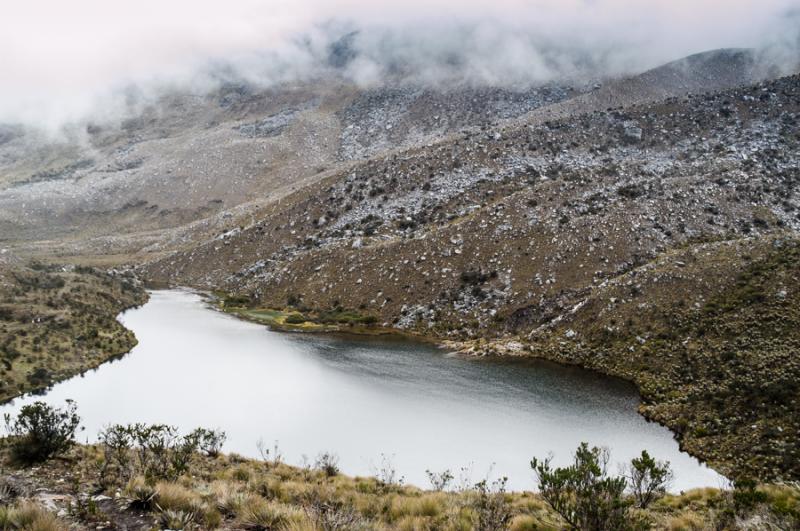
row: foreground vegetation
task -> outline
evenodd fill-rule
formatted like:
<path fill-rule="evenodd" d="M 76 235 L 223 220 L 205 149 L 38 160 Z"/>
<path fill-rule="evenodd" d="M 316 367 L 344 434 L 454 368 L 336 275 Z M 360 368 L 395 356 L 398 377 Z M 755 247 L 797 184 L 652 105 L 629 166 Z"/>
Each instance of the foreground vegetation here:
<path fill-rule="evenodd" d="M 86 267 L 31 265 L 5 265 L 0 262 L 0 403 L 26 392 L 44 388 L 59 380 L 84 372 L 112 358 L 128 352 L 136 343 L 136 338 L 115 319 L 124 309 L 143 304 L 147 298 L 146 292 L 130 277 L 119 274 L 112 274 Z"/>
<path fill-rule="evenodd" d="M 282 462 L 278 451 L 264 451 L 260 461 L 220 453 L 225 437 L 223 432 L 199 429 L 183 436 L 167 425 L 110 426 L 102 432 L 97 446 L 75 445 L 72 440 L 77 426 L 73 405 L 57 411 L 39 402 L 23 409 L 17 418 L 6 418 L 14 434 L 2 440 L 3 477 L 0 481 L 0 529 L 53 530 L 76 528 L 311 530 L 391 529 L 412 530 L 492 530 L 575 529 L 598 530 L 648 529 L 792 529 L 800 523 L 800 488 L 788 485 L 757 485 L 753 482 L 738 482 L 733 490 L 698 489 L 676 495 L 664 493 L 670 477 L 668 464 L 654 461 L 644 451 L 621 477 L 607 473 L 607 452 L 581 444 L 570 467 L 554 468 L 548 460 L 533 459 L 530 465 L 540 493 L 506 491 L 505 480 L 456 481 L 451 471 L 429 472 L 431 490 L 403 485 L 389 465 L 375 477 L 346 477 L 339 472 L 336 455 L 321 453 L 313 464 L 295 468 Z M 49 433 L 59 434 L 53 441 Z"/>

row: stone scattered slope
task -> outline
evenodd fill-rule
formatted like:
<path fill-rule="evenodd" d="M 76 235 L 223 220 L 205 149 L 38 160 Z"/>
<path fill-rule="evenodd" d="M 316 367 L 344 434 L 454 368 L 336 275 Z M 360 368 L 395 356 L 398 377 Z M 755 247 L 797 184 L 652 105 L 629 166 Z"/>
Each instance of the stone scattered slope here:
<path fill-rule="evenodd" d="M 226 87 L 205 97 L 182 94 L 165 96 L 118 124 L 89 125 L 85 131 L 72 131 L 73 140 L 52 141 L 23 130 L 9 133 L 8 140 L 0 144 L 0 231 L 7 241 L 82 239 L 162 231 L 165 239 L 171 238 L 169 230 L 216 216 L 218 224 L 238 214 L 231 209 L 248 202 L 277 200 L 287 193 L 319 180 L 328 171 L 384 151 L 424 143 L 456 130 L 523 114 L 572 95 L 568 87 L 542 87 L 520 91 L 463 88 L 445 92 L 411 88 L 361 90 L 330 79 L 313 84 L 281 87 L 265 91 L 242 85 Z"/>
<path fill-rule="evenodd" d="M 405 318 L 406 327 L 434 329 L 441 320 L 455 326 L 454 335 L 470 335 L 490 323 L 490 309 L 547 308 L 550 304 L 656 257 L 661 252 L 699 238 L 735 238 L 800 227 L 797 208 L 798 78 L 794 77 L 708 96 L 585 115 L 575 119 L 504 131 L 469 132 L 452 141 L 373 159 L 303 189 L 264 209 L 253 224 L 222 233 L 206 242 L 154 263 L 146 270 L 162 279 L 249 293 L 266 302 L 281 304 L 291 294 L 305 297 L 310 305 L 324 307 L 336 300 L 351 306 L 364 305 L 389 320 L 434 303 L 440 317 Z"/>
<path fill-rule="evenodd" d="M 229 84 L 210 94 L 165 94 L 156 101 L 133 98 L 126 120 L 89 124 L 53 138 L 16 126 L 0 127 L 0 240 L 42 255 L 119 255 L 122 261 L 144 248 L 157 253 L 250 221 L 257 209 L 351 166 L 354 162 L 440 141 L 466 128 L 484 128 L 508 121 L 542 121 L 591 111 L 740 85 L 762 75 L 748 50 L 725 50 L 696 55 L 637 76 L 607 82 L 599 89 L 567 83 L 516 89 L 465 87 L 435 90 L 409 85 L 363 89 L 329 78 L 264 90 L 245 84 Z"/>
<path fill-rule="evenodd" d="M 680 337 L 650 344 L 653 360 L 621 355 L 613 349 L 595 360 L 598 344 L 590 343 L 574 357 L 559 348 L 567 330 L 554 326 L 582 308 L 599 286 L 616 285 L 641 268 L 652 267 L 681 248 L 700 253 L 705 242 L 733 242 L 742 255 L 727 253 L 724 269 L 712 253 L 687 275 L 685 303 L 689 308 L 725 296 L 748 263 L 745 253 L 765 254 L 764 247 L 780 234 L 794 241 L 800 224 L 798 214 L 800 77 L 793 76 L 741 88 L 582 115 L 564 120 L 469 132 L 436 144 L 371 159 L 286 197 L 280 204 L 265 208 L 252 223 L 146 265 L 141 272 L 159 281 L 225 290 L 250 299 L 252 307 L 297 308 L 310 313 L 348 308 L 387 326 L 465 343 L 474 352 L 507 350 L 468 341 L 489 339 L 538 348 L 535 353 L 620 374 L 638 382 L 651 405 L 645 412 L 675 429 L 688 449 L 727 472 L 796 479 L 794 436 L 798 414 L 797 390 L 791 387 L 771 405 L 775 414 L 751 429 L 746 405 L 774 380 L 790 382 L 797 376 L 794 327 L 761 328 L 754 318 L 767 306 L 751 311 L 734 304 L 735 312 L 696 322 L 693 313 L 675 315 L 657 290 L 635 302 L 652 327 L 667 327 L 676 318 L 692 324 L 687 337 L 704 347 L 686 353 Z M 743 365 L 729 363 L 719 375 L 696 372 L 707 362 L 716 364 L 734 344 L 741 346 Z M 625 312 L 610 312 L 624 330 L 626 348 L 653 339 L 633 326 L 623 325 Z M 592 303 L 571 333 L 583 338 L 598 317 L 599 306 Z M 670 372 L 654 360 L 673 351 L 690 356 L 687 367 L 670 365 Z M 738 393 L 740 370 L 753 375 L 752 395 Z M 724 331 L 714 341 L 699 330 L 701 324 Z M 795 272 L 776 273 L 782 285 L 789 284 Z M 785 374 L 763 369 L 764 365 L 785 367 Z M 714 397 L 734 392 L 724 403 Z M 784 318 L 793 323 L 793 309 Z"/>

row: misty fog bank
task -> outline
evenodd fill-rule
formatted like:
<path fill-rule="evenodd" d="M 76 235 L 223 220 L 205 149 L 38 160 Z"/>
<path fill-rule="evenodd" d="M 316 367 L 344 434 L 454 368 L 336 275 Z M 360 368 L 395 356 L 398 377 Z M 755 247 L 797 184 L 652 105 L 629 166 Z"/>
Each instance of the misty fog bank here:
<path fill-rule="evenodd" d="M 127 9 L 95 0 L 79 0 L 68 5 L 40 0 L 9 8 L 11 13 L 0 22 L 0 70 L 5 74 L 0 91 L 0 122 L 19 122 L 54 129 L 70 121 L 108 121 L 137 112 L 141 104 L 170 91 L 205 94 L 231 82 L 263 88 L 286 82 L 303 82 L 335 76 L 345 82 L 370 87 L 387 83 L 445 87 L 461 84 L 518 88 L 555 81 L 581 84 L 608 77 L 640 72 L 687 55 L 717 48 L 754 47 L 758 60 L 788 74 L 797 68 L 800 51 L 800 11 L 793 0 L 723 1 L 548 0 L 448 1 L 370 3 L 357 0 L 326 2 L 319 0 L 281 1 L 232 0 L 224 7 L 209 1 L 174 0 L 165 6 L 151 0 L 134 3 Z"/>

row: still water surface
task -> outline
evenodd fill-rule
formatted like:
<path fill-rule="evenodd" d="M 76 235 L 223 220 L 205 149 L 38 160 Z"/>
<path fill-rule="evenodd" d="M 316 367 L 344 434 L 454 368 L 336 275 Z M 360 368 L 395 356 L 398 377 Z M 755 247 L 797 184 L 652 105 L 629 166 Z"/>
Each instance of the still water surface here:
<path fill-rule="evenodd" d="M 68 398 L 76 400 L 86 429 L 80 437 L 93 441 L 100 428 L 111 423 L 145 422 L 173 424 L 185 432 L 198 426 L 222 428 L 229 436 L 224 450 L 258 457 L 257 442 L 260 438 L 271 447 L 276 439 L 287 463 L 299 464 L 325 450 L 338 454 L 343 472 L 354 475 L 372 475 L 388 460 L 407 482 L 427 487 L 425 471 L 451 469 L 458 478 L 464 468 L 472 483 L 486 477 L 508 476 L 511 489 L 533 489 L 534 480 L 528 464 L 532 456 L 553 454 L 555 463 L 565 465 L 581 440 L 611 449 L 614 470 L 645 448 L 657 458 L 671 461 L 676 477 L 672 490 L 721 485 L 723 478 L 680 451 L 669 431 L 637 415 L 637 393 L 630 384 L 578 369 L 530 360 L 461 359 L 427 344 L 376 338 L 351 339 L 317 335 L 281 334 L 212 310 L 197 293 L 173 290 L 153 292 L 147 305 L 124 313 L 119 319 L 136 334 L 140 344 L 126 357 L 54 386 L 44 397 L 24 397 L 0 409 L 0 413 L 13 411 L 37 399 L 58 405 Z"/>

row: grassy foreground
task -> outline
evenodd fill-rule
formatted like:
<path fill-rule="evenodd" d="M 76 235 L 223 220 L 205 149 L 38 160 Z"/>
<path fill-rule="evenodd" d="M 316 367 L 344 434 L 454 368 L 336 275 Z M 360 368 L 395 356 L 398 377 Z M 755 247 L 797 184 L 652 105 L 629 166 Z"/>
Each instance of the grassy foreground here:
<path fill-rule="evenodd" d="M 8 452 L 4 453 L 3 477 L 0 481 L 0 529 L 58 530 L 67 528 L 190 529 L 274 529 L 299 530 L 360 529 L 439 530 L 508 529 L 516 530 L 563 529 L 567 526 L 537 493 L 525 492 L 506 493 L 491 487 L 470 486 L 452 491 L 425 490 L 375 478 L 349 477 L 323 465 L 293 467 L 279 462 L 247 459 L 234 455 L 193 455 L 187 469 L 178 477 L 167 479 L 133 475 L 129 478 L 103 476 L 104 453 L 100 446 L 76 446 L 63 456 L 33 468 L 19 468 L 8 461 Z M 693 490 L 679 495 L 667 495 L 636 514 L 637 528 L 678 530 L 707 529 L 789 529 L 800 514 L 800 491 L 797 487 L 770 485 L 758 487 L 757 501 L 745 509 L 737 508 L 732 492 L 709 488 Z M 13 524 L 13 517 L 33 522 L 20 527 Z"/>
<path fill-rule="evenodd" d="M 95 367 L 108 360 L 126 353 L 136 344 L 136 337 L 116 320 L 116 316 L 125 309 L 143 304 L 147 299 L 147 293 L 132 278 L 121 274 L 112 274 L 86 267 L 7 264 L 0 263 L 0 403 L 26 392 L 44 388 L 55 382 L 75 375 Z"/>

